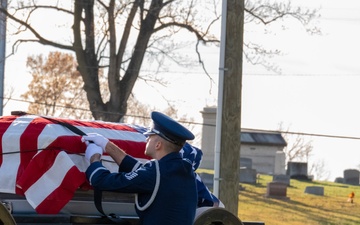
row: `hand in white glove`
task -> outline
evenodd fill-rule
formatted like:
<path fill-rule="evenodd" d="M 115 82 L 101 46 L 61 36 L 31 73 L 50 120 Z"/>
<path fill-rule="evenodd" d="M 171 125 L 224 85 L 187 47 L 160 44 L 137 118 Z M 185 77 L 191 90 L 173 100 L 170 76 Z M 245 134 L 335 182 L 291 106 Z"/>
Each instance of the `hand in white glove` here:
<path fill-rule="evenodd" d="M 90 143 L 87 147 L 85 154 L 85 158 L 90 162 L 90 158 L 95 154 L 100 154 L 101 156 L 103 152 L 102 148 L 95 144 Z"/>
<path fill-rule="evenodd" d="M 82 141 L 85 142 L 92 142 L 97 145 L 101 147 L 104 152 L 105 152 L 105 148 L 107 144 L 109 141 L 108 139 L 101 135 L 96 133 L 90 133 L 82 137 Z"/>

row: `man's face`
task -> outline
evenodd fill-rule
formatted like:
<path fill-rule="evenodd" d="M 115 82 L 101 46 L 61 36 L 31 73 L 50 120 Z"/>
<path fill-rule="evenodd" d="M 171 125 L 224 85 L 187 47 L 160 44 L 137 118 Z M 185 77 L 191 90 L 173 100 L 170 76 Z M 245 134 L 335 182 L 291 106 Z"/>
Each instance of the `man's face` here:
<path fill-rule="evenodd" d="M 146 142 L 145 155 L 149 156 L 153 158 L 154 158 L 156 149 L 156 146 L 158 143 L 159 136 L 155 134 L 154 134 L 147 136 Z"/>

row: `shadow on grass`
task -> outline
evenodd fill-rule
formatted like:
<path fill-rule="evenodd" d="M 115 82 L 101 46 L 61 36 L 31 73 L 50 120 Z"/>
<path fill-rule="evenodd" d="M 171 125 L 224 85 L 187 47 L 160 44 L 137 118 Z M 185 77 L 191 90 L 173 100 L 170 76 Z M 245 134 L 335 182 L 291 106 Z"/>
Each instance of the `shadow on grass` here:
<path fill-rule="evenodd" d="M 341 224 L 359 224 L 359 218 L 346 218 L 344 219 L 343 215 L 347 215 L 349 217 L 356 217 L 347 210 L 342 210 L 342 211 L 316 207 L 313 205 L 298 201 L 287 198 L 273 198 L 262 195 L 255 191 L 247 190 L 240 192 L 240 202 L 241 200 L 241 196 L 251 199 L 254 205 L 258 204 L 266 204 L 270 207 L 275 205 L 281 208 L 282 213 L 287 213 L 292 215 L 296 215 L 303 218 L 307 218 L 307 220 L 316 222 L 319 224 L 338 225 L 341 220 Z M 313 209 L 316 208 L 316 210 Z"/>
<path fill-rule="evenodd" d="M 245 185 L 252 186 L 258 188 L 263 188 L 267 186 L 261 183 L 254 183 L 256 184 L 250 183 L 241 183 L 238 185 L 242 185 L 240 186 Z"/>
<path fill-rule="evenodd" d="M 334 187 L 345 188 L 349 188 L 349 185 L 348 184 L 336 183 L 327 182 L 317 181 L 312 181 L 300 180 L 296 180 L 296 181 L 304 184 L 313 185 L 325 186 Z M 358 185 L 354 185 L 352 186 L 356 186 Z"/>

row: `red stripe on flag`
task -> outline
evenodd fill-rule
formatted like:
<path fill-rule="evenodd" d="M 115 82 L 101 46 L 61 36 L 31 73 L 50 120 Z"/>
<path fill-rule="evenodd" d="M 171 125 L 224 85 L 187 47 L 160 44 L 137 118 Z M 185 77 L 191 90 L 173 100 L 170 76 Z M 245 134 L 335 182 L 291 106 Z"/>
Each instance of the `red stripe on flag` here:
<path fill-rule="evenodd" d="M 60 151 L 58 150 L 43 150 L 43 151 L 36 155 L 31 161 L 25 171 L 24 170 L 22 174 L 17 180 L 17 186 L 21 188 L 23 192 L 25 192 L 44 174 L 50 169 L 54 162 L 57 156 Z"/>
<path fill-rule="evenodd" d="M 117 140 L 112 140 L 113 143 L 118 146 L 128 154 L 136 158 L 149 159 L 151 159 L 152 158 L 146 155 L 145 156 L 145 152 L 146 142 L 136 142 Z"/>
<path fill-rule="evenodd" d="M 85 174 L 79 171 L 65 152 L 57 150 L 44 150 L 38 153 L 30 162 L 28 166 L 19 179 L 16 185 L 23 190 L 28 201 L 35 209 L 39 213 L 54 214 L 58 213 L 61 209 L 73 196 L 77 188 L 86 182 Z"/>
<path fill-rule="evenodd" d="M 46 123 L 41 123 L 40 124 L 39 119 L 41 120 L 41 118 L 35 118 L 27 127 L 21 135 L 20 140 L 20 152 L 21 150 L 20 159 L 20 164 L 19 166 L 16 180 L 18 180 L 22 175 L 29 163 L 32 158 L 37 154 L 38 150 L 38 137 L 41 132 L 46 125 Z M 23 195 L 24 194 L 22 190 L 17 187 L 16 188 L 16 193 L 19 194 Z"/>
<path fill-rule="evenodd" d="M 46 148 L 51 149 L 58 149 L 65 150 L 68 154 L 85 153 L 86 148 L 86 144 L 85 143 L 81 141 L 81 136 L 59 136 Z"/>
<path fill-rule="evenodd" d="M 60 186 L 56 189 L 43 201 L 35 209 L 37 213 L 44 214 L 55 214 L 59 213 L 62 208 L 73 198 L 74 194 L 78 187 L 86 181 L 85 174 L 81 172 L 74 166 L 67 173 L 62 182 Z"/>

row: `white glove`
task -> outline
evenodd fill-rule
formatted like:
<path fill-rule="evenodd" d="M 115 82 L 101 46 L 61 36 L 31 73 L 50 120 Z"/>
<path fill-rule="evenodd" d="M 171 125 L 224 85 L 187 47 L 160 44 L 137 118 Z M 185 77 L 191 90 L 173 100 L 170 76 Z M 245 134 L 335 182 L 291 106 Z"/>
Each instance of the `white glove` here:
<path fill-rule="evenodd" d="M 86 142 L 92 142 L 97 145 L 101 147 L 104 152 L 105 152 L 105 148 L 107 144 L 109 141 L 108 139 L 101 135 L 96 133 L 90 133 L 82 137 L 82 141 L 87 143 L 86 144 L 88 145 L 89 143 Z"/>
<path fill-rule="evenodd" d="M 87 147 L 85 154 L 85 158 L 86 158 L 88 162 L 90 162 L 90 158 L 95 154 L 99 154 L 102 155 L 103 151 L 98 145 L 90 143 Z"/>

